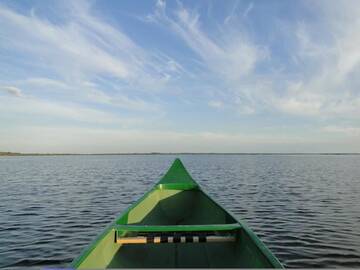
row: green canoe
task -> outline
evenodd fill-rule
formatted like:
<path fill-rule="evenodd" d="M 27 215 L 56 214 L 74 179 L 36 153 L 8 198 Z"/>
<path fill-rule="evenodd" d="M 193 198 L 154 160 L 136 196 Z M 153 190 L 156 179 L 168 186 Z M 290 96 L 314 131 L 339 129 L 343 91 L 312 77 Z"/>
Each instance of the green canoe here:
<path fill-rule="evenodd" d="M 179 159 L 176 159 L 168 171 L 155 186 L 107 227 L 104 232 L 100 235 L 85 249 L 81 255 L 72 262 L 72 267 L 78 269 L 123 268 L 212 268 L 282 268 L 281 263 L 246 225 L 235 218 L 205 193 L 189 174 Z"/>

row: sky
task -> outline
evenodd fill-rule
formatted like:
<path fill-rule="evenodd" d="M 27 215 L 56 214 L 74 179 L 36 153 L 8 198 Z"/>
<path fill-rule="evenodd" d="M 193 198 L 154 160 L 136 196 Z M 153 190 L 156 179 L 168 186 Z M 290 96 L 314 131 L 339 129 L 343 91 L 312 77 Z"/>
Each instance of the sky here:
<path fill-rule="evenodd" d="M 360 6 L 357 0 L 279 1 L 221 1 L 217 0 L 199 1 L 110 1 L 22 1 L 0 0 L 0 151 L 50 153 L 203 152 L 297 152 L 360 152 Z"/>

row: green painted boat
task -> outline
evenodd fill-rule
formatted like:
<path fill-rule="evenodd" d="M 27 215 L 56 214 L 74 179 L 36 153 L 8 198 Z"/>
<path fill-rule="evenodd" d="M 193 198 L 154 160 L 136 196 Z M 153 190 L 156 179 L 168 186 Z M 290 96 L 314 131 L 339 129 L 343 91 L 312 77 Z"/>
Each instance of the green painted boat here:
<path fill-rule="evenodd" d="M 121 268 L 283 268 L 280 262 L 249 228 L 244 223 L 239 221 L 204 192 L 187 171 L 180 160 L 176 159 L 168 171 L 154 187 L 122 214 L 111 224 L 72 262 L 71 267 L 78 269 Z"/>

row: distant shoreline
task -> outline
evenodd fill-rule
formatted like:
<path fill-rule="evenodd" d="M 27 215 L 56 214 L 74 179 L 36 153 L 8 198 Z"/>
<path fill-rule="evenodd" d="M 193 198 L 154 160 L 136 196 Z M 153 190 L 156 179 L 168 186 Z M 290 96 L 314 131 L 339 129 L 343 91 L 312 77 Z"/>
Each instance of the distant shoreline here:
<path fill-rule="evenodd" d="M 38 156 L 80 156 L 111 155 L 360 155 L 360 153 L 214 153 L 210 152 L 208 153 L 174 152 L 175 153 L 169 152 L 159 152 L 137 153 L 29 153 L 7 152 L 0 152 L 0 156 Z"/>

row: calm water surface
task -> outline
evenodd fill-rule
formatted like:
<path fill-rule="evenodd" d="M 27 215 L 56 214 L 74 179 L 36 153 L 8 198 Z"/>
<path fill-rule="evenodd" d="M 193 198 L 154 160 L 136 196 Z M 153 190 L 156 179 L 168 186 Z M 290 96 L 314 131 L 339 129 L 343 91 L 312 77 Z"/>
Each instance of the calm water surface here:
<path fill-rule="evenodd" d="M 281 261 L 287 267 L 297 268 L 318 267 L 360 267 L 360 156 L 318 155 L 281 156 L 253 155 L 185 155 L 180 157 L 193 176 L 211 196 L 249 225 Z M 0 267 L 9 268 L 41 268 L 46 266 L 59 267 L 67 266 L 95 236 L 99 234 L 118 214 L 135 201 L 149 189 L 169 167 L 175 156 L 167 155 L 137 156 L 60 156 L 26 157 L 0 157 Z"/>

